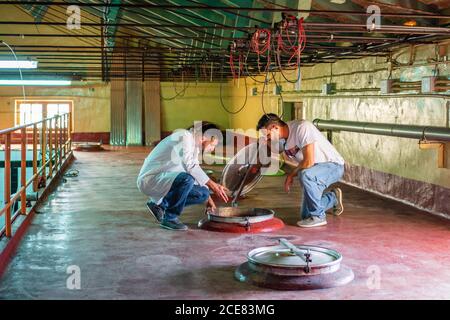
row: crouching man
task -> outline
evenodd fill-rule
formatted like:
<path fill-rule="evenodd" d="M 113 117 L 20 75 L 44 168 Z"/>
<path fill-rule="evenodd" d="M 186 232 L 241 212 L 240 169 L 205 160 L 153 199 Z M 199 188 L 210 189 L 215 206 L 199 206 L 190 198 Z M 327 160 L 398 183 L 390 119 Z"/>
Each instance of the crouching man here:
<path fill-rule="evenodd" d="M 205 152 L 212 152 L 218 144 L 216 136 L 210 132 L 218 129 L 217 125 L 204 122 L 187 130 L 178 130 L 164 139 L 150 152 L 141 169 L 137 180 L 137 184 L 140 191 L 150 198 L 147 203 L 148 209 L 159 223 L 161 227 L 172 230 L 188 230 L 187 226 L 182 223 L 179 218 L 185 206 L 203 203 L 207 202 L 209 207 L 215 210 L 215 205 L 210 196 L 210 188 L 221 200 L 228 202 L 227 189 L 211 180 L 199 165 L 198 157 L 202 148 Z"/>
<path fill-rule="evenodd" d="M 337 188 L 324 192 L 329 186 L 342 178 L 344 171 L 344 160 L 333 146 L 310 121 L 296 120 L 286 123 L 274 114 L 266 114 L 258 121 L 257 130 L 263 130 L 273 145 L 278 147 L 280 153 L 284 152 L 283 156 L 287 163 L 294 163 L 295 168 L 287 177 L 285 181 L 285 191 L 289 192 L 294 179 L 297 175 L 303 188 L 303 202 L 301 212 L 301 221 L 297 222 L 298 226 L 307 228 L 327 225 L 326 216 L 327 211 L 335 215 L 339 215 L 343 212 L 342 195 L 341 189 Z"/>

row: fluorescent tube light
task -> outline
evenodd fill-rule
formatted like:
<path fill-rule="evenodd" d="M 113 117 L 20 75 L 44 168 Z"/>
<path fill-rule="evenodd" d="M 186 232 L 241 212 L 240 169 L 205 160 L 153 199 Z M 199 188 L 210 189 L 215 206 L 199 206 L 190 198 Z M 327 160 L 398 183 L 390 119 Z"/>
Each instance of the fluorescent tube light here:
<path fill-rule="evenodd" d="M 3 69 L 18 69 L 16 68 L 25 69 L 36 69 L 38 64 L 38 61 L 22 60 L 17 61 L 13 60 L 0 60 L 0 68 Z"/>
<path fill-rule="evenodd" d="M 3 86 L 17 86 L 21 85 L 28 86 L 66 86 L 71 85 L 71 81 L 69 80 L 0 80 L 0 85 Z"/>

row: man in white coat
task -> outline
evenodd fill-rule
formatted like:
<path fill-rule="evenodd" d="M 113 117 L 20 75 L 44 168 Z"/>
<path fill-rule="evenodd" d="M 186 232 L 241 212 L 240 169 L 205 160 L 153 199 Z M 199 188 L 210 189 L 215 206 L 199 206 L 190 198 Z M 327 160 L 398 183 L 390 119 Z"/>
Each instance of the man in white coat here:
<path fill-rule="evenodd" d="M 211 131 L 218 130 L 217 126 L 211 123 L 203 122 L 200 127 L 196 126 L 186 130 L 177 130 L 169 136 L 164 139 L 150 152 L 141 169 L 137 180 L 137 184 L 140 191 L 150 198 L 146 204 L 150 212 L 160 224 L 161 227 L 172 230 L 188 230 L 187 226 L 182 223 L 179 218 L 185 206 L 208 202 L 208 206 L 215 210 L 215 205 L 210 196 L 210 188 L 221 200 L 228 202 L 227 189 L 211 180 L 200 166 L 198 157 L 202 148 L 206 153 L 214 150 L 218 142 L 216 133 L 211 135 Z"/>

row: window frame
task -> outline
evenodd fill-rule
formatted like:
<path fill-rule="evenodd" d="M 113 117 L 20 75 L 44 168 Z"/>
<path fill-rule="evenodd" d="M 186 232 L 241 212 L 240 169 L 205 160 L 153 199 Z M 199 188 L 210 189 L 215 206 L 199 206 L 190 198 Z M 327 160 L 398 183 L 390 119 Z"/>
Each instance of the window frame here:
<path fill-rule="evenodd" d="M 25 100 L 21 99 L 17 99 L 16 98 L 15 103 L 14 122 L 16 126 L 20 126 L 20 115 L 21 117 L 20 106 L 22 104 L 41 104 L 42 106 L 42 119 L 44 119 L 44 115 L 47 115 L 48 104 L 69 104 L 69 110 L 72 114 L 73 115 L 73 100 L 63 100 L 37 99 L 27 99 Z M 33 129 L 32 127 L 28 127 L 26 131 L 32 131 Z M 72 129 L 73 127 L 73 121 L 74 117 L 72 116 Z"/>

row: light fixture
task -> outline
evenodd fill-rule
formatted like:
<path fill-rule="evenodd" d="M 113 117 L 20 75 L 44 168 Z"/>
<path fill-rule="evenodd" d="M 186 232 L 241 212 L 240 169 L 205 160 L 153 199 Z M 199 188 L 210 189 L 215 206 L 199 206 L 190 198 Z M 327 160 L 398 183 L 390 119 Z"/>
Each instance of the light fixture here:
<path fill-rule="evenodd" d="M 336 46 L 341 47 L 350 47 L 354 45 L 350 42 L 336 42 Z"/>
<path fill-rule="evenodd" d="M 405 22 L 404 22 L 403 26 L 404 24 L 404 26 L 413 27 L 417 26 L 417 22 L 414 20 L 410 20 Z"/>
<path fill-rule="evenodd" d="M 17 60 L 19 61 L 13 60 L 0 60 L 0 68 L 3 69 L 18 69 L 16 68 L 25 69 L 36 69 L 38 64 L 38 62 L 37 61 L 25 60 Z"/>
<path fill-rule="evenodd" d="M 17 86 L 21 85 L 26 86 L 66 86 L 71 85 L 71 81 L 69 80 L 19 80 L 13 80 L 7 79 L 9 80 L 0 80 L 0 86 Z"/>

